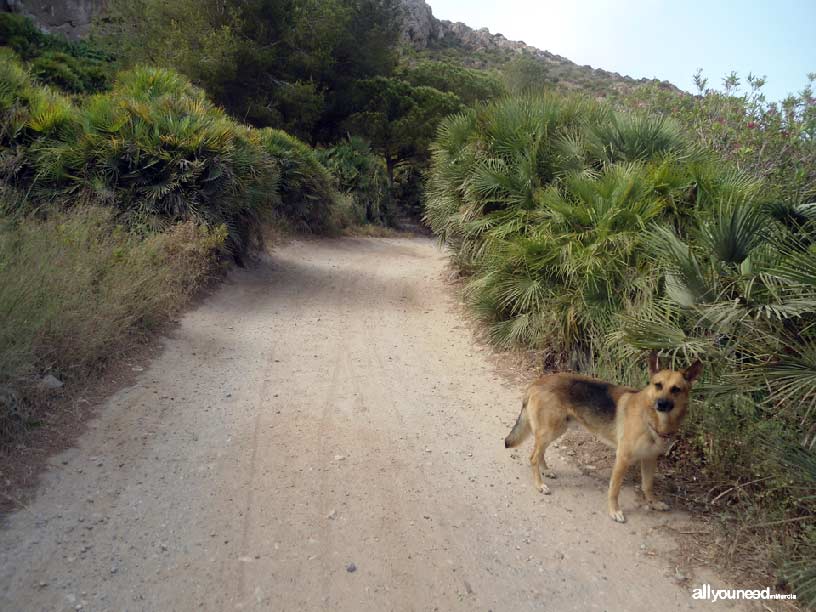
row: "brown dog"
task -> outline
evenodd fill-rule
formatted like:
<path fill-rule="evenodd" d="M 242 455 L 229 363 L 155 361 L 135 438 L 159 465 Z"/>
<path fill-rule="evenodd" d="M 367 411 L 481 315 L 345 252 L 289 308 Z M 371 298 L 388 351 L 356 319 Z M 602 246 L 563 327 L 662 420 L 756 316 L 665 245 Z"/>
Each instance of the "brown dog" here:
<path fill-rule="evenodd" d="M 624 522 L 625 518 L 617 503 L 624 473 L 632 462 L 640 460 L 643 492 L 650 507 L 659 510 L 668 510 L 668 506 L 654 497 L 653 484 L 658 456 L 668 449 L 671 437 L 677 432 L 686 414 L 690 388 L 703 369 L 699 359 L 682 371 L 659 369 L 657 352 L 651 352 L 649 359 L 650 383 L 640 391 L 576 374 L 564 373 L 546 375 L 536 380 L 526 391 L 520 415 L 505 441 L 505 448 L 518 446 L 531 432 L 534 437 L 534 447 L 530 458 L 536 487 L 543 493 L 549 493 L 549 488 L 542 482 L 541 469 L 550 477 L 555 477 L 547 466 L 544 456 L 547 446 L 565 432 L 572 421 L 576 421 L 616 450 L 616 461 L 613 469 L 608 492 L 608 513 L 616 522 Z"/>

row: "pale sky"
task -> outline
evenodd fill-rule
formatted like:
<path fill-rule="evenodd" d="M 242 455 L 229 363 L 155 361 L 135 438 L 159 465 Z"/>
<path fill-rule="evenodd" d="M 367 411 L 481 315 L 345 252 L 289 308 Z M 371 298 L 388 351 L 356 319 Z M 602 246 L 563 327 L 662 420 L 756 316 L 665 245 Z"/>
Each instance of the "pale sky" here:
<path fill-rule="evenodd" d="M 541 0 L 427 0 L 437 18 L 463 22 L 475 29 L 486 27 L 491 31 L 565 57 L 581 65 L 586 64 L 638 78 L 643 77 L 666 79 L 686 90 L 693 90 L 692 74 L 701 67 L 711 86 L 720 86 L 722 77 L 735 69 L 743 79 L 750 71 L 769 80 L 764 90 L 768 99 L 777 100 L 792 92 L 800 91 L 807 82 L 807 73 L 816 71 L 816 0 L 739 1 L 731 0 L 616 0 L 577 0 L 573 1 Z"/>

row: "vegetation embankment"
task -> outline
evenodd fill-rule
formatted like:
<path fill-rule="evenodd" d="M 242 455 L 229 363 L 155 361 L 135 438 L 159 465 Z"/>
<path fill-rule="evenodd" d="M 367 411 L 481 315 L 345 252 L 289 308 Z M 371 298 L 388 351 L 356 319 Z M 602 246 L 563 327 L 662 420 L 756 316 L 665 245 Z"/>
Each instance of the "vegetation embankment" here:
<path fill-rule="evenodd" d="M 805 601 L 814 599 L 816 484 L 814 397 L 816 294 L 813 205 L 786 196 L 784 179 L 775 190 L 772 177 L 744 170 L 710 146 L 703 146 L 674 120 L 654 114 L 623 112 L 585 97 L 552 95 L 508 98 L 451 117 L 443 122 L 434 144 L 426 213 L 429 223 L 452 250 L 457 263 L 469 277 L 465 296 L 498 346 L 539 349 L 547 367 L 569 367 L 638 385 L 643 384 L 640 357 L 647 349 L 660 349 L 667 359 L 679 364 L 700 357 L 707 369 L 681 443 L 673 451 L 695 475 L 700 485 L 687 495 L 720 512 L 726 528 L 752 537 L 736 539 L 732 553 L 756 552 L 756 539 L 770 546 L 770 560 Z"/>

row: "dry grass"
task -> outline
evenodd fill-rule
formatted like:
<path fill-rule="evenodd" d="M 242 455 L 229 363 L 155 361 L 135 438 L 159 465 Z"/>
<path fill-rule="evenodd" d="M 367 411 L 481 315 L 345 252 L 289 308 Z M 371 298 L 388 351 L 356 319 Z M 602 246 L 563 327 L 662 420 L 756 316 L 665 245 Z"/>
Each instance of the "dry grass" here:
<path fill-rule="evenodd" d="M 0 227 L 0 385 L 17 390 L 22 399 L 36 397 L 32 392 L 43 375 L 50 373 L 67 382 L 81 380 L 100 368 L 106 361 L 127 349 L 135 337 L 144 336 L 174 315 L 215 271 L 217 250 L 222 246 L 227 232 L 222 229 L 210 230 L 190 222 L 169 226 L 165 231 L 142 237 L 127 231 L 116 224 L 110 211 L 99 208 L 83 208 L 51 214 L 44 220 L 5 221 Z"/>

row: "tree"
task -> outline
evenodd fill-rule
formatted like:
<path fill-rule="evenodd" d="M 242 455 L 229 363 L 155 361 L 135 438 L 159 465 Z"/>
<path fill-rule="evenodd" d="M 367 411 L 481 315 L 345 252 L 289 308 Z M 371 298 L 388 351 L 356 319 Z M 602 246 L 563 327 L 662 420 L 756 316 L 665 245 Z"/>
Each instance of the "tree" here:
<path fill-rule="evenodd" d="M 357 109 L 349 108 L 345 101 L 356 80 L 389 73 L 395 68 L 400 12 L 398 0 L 181 0 L 171 3 L 160 0 L 110 0 L 106 14 L 98 23 L 98 32 L 112 49 L 116 49 L 125 65 L 144 63 L 175 68 L 202 87 L 231 114 L 254 125 L 282 128 L 312 142 L 337 138 L 336 125 Z"/>
<path fill-rule="evenodd" d="M 527 54 L 522 54 L 509 63 L 503 72 L 506 87 L 512 94 L 521 94 L 539 91 L 544 88 L 547 84 L 556 81 L 549 74 L 547 66 L 541 61 L 534 58 Z"/>
<path fill-rule="evenodd" d="M 462 109 L 462 103 L 456 95 L 425 86 L 414 86 L 397 78 L 376 77 L 356 83 L 355 103 L 361 110 L 351 115 L 345 124 L 349 131 L 366 137 L 375 149 L 382 154 L 385 160 L 390 184 L 394 182 L 394 168 L 399 162 L 411 159 L 419 161 L 426 159 L 429 145 L 441 119 Z"/>
<path fill-rule="evenodd" d="M 455 93 L 463 103 L 470 106 L 478 102 L 485 101 L 501 96 L 505 91 L 503 84 L 493 73 L 469 68 L 447 62 L 437 61 L 422 61 L 415 65 L 404 68 L 399 75 L 414 86 L 429 86 L 441 91 Z"/>

